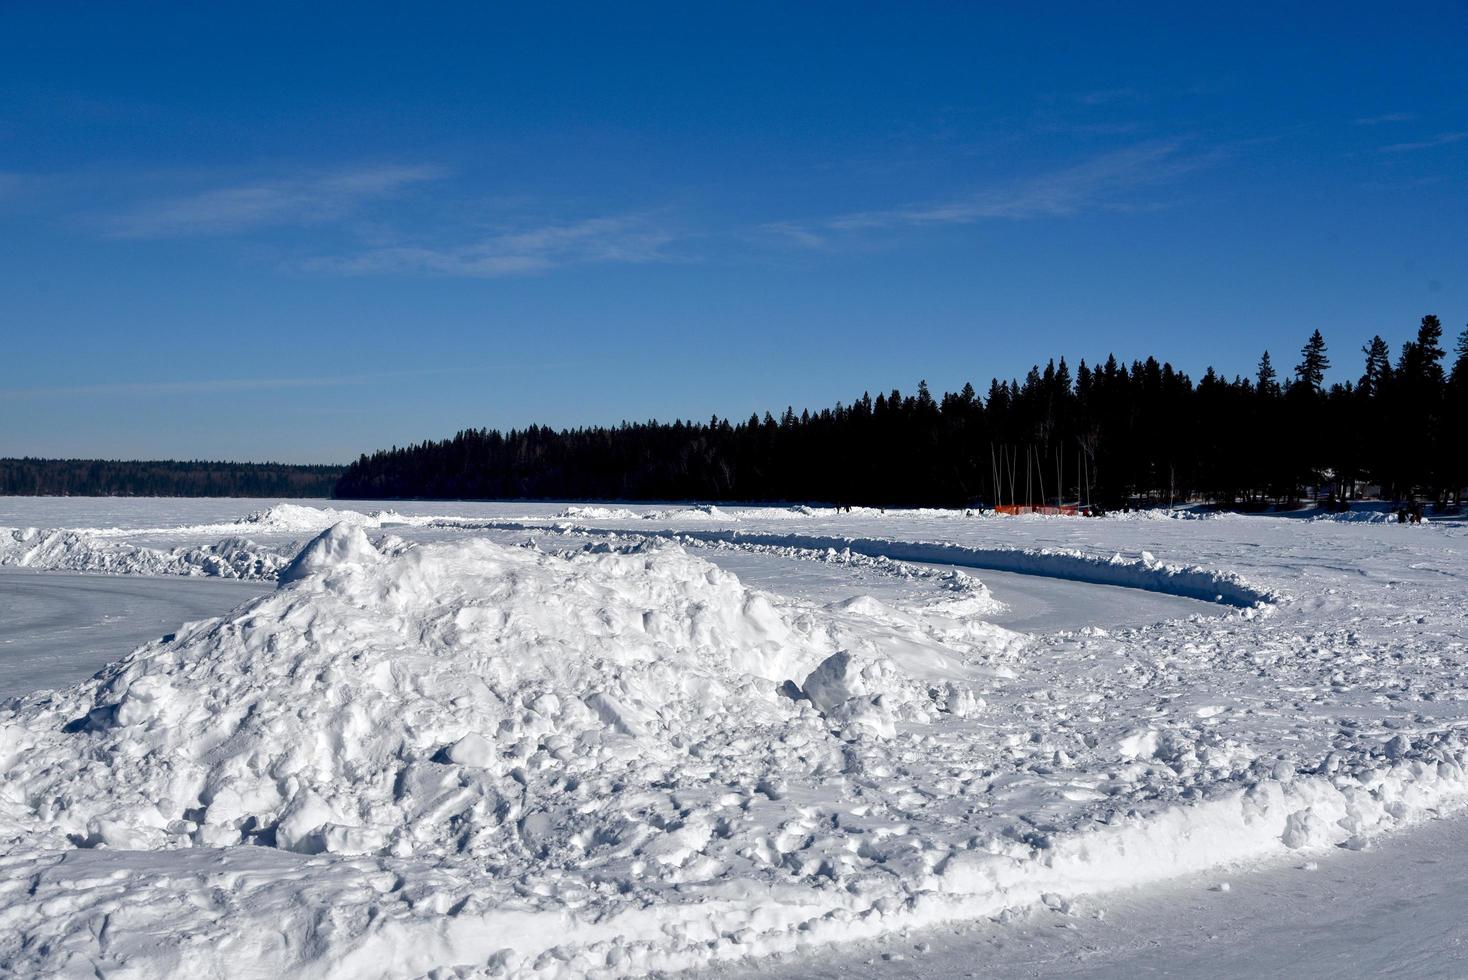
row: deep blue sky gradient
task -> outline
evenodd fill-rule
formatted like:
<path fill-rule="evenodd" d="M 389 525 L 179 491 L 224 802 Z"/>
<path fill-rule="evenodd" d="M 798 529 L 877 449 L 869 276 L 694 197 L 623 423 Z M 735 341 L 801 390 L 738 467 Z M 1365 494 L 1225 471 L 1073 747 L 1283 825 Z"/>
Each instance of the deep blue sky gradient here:
<path fill-rule="evenodd" d="M 1311 329 L 1324 331 L 1340 378 L 1359 374 L 1359 346 L 1377 332 L 1397 346 L 1425 312 L 1439 313 L 1454 336 L 1468 317 L 1468 14 L 1464 3 L 1390 5 L 1048 5 L 1043 14 L 965 4 L 239 5 L 8 3 L 0 16 L 0 455 L 172 456 L 331 461 L 472 426 L 567 425 L 813 407 L 926 379 L 936 391 L 1016 375 L 1049 357 L 1161 356 L 1192 374 L 1249 372 L 1266 346 L 1288 368 Z"/>

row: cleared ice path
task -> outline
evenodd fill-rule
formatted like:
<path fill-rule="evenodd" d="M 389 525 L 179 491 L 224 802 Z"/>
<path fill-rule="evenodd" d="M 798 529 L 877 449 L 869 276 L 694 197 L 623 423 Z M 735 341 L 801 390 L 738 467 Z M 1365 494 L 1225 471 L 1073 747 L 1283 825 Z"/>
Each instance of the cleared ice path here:
<path fill-rule="evenodd" d="M 174 631 L 185 622 L 218 616 L 253 596 L 272 590 L 274 583 L 176 577 L 115 576 L 0 570 L 0 699 L 78 682 L 140 645 Z"/>
<path fill-rule="evenodd" d="M 1197 615 L 1217 616 L 1229 611 L 1224 607 L 1207 601 L 1124 587 L 1091 584 L 1017 573 L 982 570 L 966 570 L 988 586 L 993 595 L 1009 607 L 1006 611 L 985 618 L 1007 628 L 1024 632 L 1042 632 L 1076 629 L 1088 626 L 1108 628 L 1145 625 Z M 931 568 L 945 570 L 952 566 L 926 565 Z"/>
<path fill-rule="evenodd" d="M 1036 575 L 968 568 L 934 563 L 912 563 L 939 571 L 957 570 L 980 579 L 1008 609 L 984 618 L 1007 628 L 1024 632 L 1046 632 L 1094 626 L 1109 628 L 1146 625 L 1197 615 L 1219 616 L 1228 610 L 1219 604 L 1140 589 L 1087 583 Z M 694 553 L 738 575 L 746 584 L 772 592 L 829 604 L 865 592 L 885 601 L 898 597 L 909 587 L 860 568 L 740 550 L 700 549 Z"/>

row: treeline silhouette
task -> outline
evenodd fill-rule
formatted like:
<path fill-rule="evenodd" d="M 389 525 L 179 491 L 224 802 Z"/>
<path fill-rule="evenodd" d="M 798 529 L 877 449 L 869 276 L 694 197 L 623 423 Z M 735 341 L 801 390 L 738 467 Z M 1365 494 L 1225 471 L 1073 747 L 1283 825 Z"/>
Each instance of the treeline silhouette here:
<path fill-rule="evenodd" d="M 199 461 L 127 461 L 70 459 L 0 458 L 0 495 L 153 496 L 195 497 L 329 497 L 344 468 L 339 466 Z"/>
<path fill-rule="evenodd" d="M 1096 367 L 1081 361 L 1073 374 L 1065 359 L 1032 369 L 1023 380 L 993 381 L 982 398 L 971 385 L 936 398 L 922 383 L 914 394 L 891 391 L 812 413 L 752 416 L 747 420 L 651 422 L 558 430 L 540 426 L 506 432 L 469 428 L 448 439 L 365 454 L 342 475 L 334 493 L 343 498 L 411 498 L 810 501 L 890 506 L 1079 502 L 1107 506 L 1202 498 L 1233 506 L 1260 506 L 1310 493 L 1348 499 L 1369 491 L 1392 499 L 1459 499 L 1468 471 L 1468 332 L 1457 338 L 1455 361 L 1447 365 L 1440 320 L 1428 315 L 1394 359 L 1379 335 L 1366 344 L 1360 380 L 1325 385 L 1329 351 L 1319 330 L 1308 339 L 1291 374 L 1282 379 L 1266 351 L 1253 377 L 1223 378 L 1209 368 L 1198 381 L 1153 357 L 1127 365 L 1111 357 Z"/>

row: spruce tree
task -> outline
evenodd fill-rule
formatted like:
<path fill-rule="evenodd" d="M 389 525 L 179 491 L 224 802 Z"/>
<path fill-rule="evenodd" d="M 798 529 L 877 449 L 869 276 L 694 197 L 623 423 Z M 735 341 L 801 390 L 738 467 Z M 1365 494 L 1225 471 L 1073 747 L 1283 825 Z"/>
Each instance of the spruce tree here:
<path fill-rule="evenodd" d="M 1369 397 L 1377 395 L 1391 373 L 1390 350 L 1387 344 L 1380 335 L 1375 335 L 1367 346 L 1361 347 L 1362 353 L 1366 355 L 1365 369 L 1358 385 L 1358 391 Z"/>
<path fill-rule="evenodd" d="M 1468 326 L 1458 336 L 1455 350 L 1456 356 L 1449 378 L 1445 432 L 1449 433 L 1446 448 L 1449 455 L 1447 474 L 1455 504 L 1461 508 L 1463 488 L 1468 484 Z"/>
<path fill-rule="evenodd" d="M 1456 356 L 1450 376 L 1451 383 L 1460 388 L 1468 387 L 1468 326 L 1466 326 L 1457 339 L 1455 351 Z"/>
<path fill-rule="evenodd" d="M 1331 363 L 1326 355 L 1327 348 L 1321 332 L 1316 329 L 1301 350 L 1302 360 L 1295 370 L 1298 381 L 1312 392 L 1320 392 L 1323 387 L 1325 371 L 1329 369 Z"/>
<path fill-rule="evenodd" d="M 1269 352 L 1265 349 L 1258 363 L 1256 389 L 1261 396 L 1272 396 L 1279 393 L 1279 387 L 1276 372 L 1272 365 L 1272 361 Z"/>
<path fill-rule="evenodd" d="M 1421 318 L 1416 345 L 1421 361 L 1422 379 L 1430 385 L 1439 385 L 1445 380 L 1441 363 L 1445 353 L 1441 346 L 1442 330 L 1439 318 L 1434 315 L 1428 315 Z"/>

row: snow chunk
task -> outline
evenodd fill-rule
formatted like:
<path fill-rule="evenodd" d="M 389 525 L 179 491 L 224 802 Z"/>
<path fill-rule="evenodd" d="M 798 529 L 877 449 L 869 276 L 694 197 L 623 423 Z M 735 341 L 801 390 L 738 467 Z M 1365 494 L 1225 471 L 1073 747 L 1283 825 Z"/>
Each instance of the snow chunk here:
<path fill-rule="evenodd" d="M 323 532 L 305 546 L 293 561 L 279 572 L 278 581 L 282 586 L 331 569 L 336 566 L 348 564 L 367 564 L 379 559 L 380 555 L 367 538 L 360 526 L 347 522 L 340 522 Z"/>

